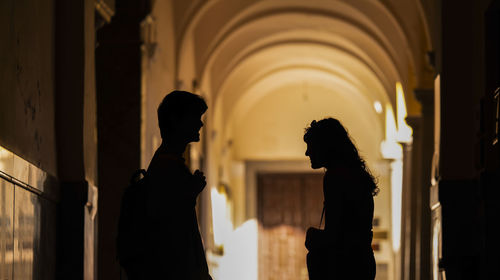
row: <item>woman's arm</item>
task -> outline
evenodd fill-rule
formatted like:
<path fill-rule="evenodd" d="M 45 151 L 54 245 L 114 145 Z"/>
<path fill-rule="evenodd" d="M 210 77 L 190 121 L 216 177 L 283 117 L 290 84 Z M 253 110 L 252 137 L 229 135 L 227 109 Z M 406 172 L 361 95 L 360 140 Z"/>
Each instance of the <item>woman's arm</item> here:
<path fill-rule="evenodd" d="M 306 235 L 306 248 L 314 250 L 318 248 L 330 248 L 335 250 L 341 246 L 342 240 L 342 216 L 345 211 L 343 208 L 344 202 L 343 188 L 346 187 L 338 177 L 332 174 L 326 173 L 324 180 L 325 212 L 325 226 L 323 230 L 316 228 L 308 228 Z"/>

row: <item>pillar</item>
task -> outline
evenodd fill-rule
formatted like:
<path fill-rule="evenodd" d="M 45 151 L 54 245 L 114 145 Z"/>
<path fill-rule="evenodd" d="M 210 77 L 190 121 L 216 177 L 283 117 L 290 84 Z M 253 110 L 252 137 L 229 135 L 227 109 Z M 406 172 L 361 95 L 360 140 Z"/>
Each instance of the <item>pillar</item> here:
<path fill-rule="evenodd" d="M 431 219 L 430 198 L 431 176 L 432 160 L 434 149 L 434 93 L 433 89 L 416 89 L 414 93 L 422 108 L 421 115 L 420 125 L 415 124 L 417 135 L 413 137 L 419 142 L 414 153 L 420 155 L 416 162 L 417 166 L 415 171 L 419 174 L 415 181 L 417 201 L 416 209 L 417 213 L 416 218 L 417 218 L 416 225 L 417 230 L 415 253 L 416 267 L 415 271 L 416 275 L 415 279 L 431 279 Z"/>
<path fill-rule="evenodd" d="M 99 245 L 98 254 L 98 279 L 120 279 L 120 267 L 116 259 L 116 250 L 117 222 L 119 218 L 121 199 L 124 190 L 128 185 L 130 177 L 134 172 L 141 167 L 141 71 L 142 60 L 140 24 L 150 10 L 149 0 L 117 0 L 115 4 L 116 9 L 115 14 L 110 23 L 99 29 L 97 34 L 96 63 L 96 75 L 98 126 L 98 179 L 99 183 L 98 198 L 99 209 L 98 214 L 98 241 Z"/>

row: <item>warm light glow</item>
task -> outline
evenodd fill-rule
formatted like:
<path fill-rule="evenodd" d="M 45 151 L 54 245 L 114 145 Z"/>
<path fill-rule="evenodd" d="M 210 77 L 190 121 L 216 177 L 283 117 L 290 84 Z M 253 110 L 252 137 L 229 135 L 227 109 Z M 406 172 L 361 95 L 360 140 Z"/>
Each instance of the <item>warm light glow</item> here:
<path fill-rule="evenodd" d="M 225 248 L 225 255 L 220 259 L 217 280 L 232 280 L 236 279 L 247 280 L 258 280 L 258 229 L 257 222 L 254 218 L 245 222 L 231 233 L 227 241 Z"/>
<path fill-rule="evenodd" d="M 435 219 L 435 222 L 433 230 L 432 247 L 432 257 L 433 265 L 432 269 L 433 275 L 433 279 L 439 279 L 439 268 L 438 264 L 439 260 L 439 239 L 440 227 L 440 223 L 439 219 Z"/>
<path fill-rule="evenodd" d="M 374 104 L 374 108 L 377 113 L 380 114 L 383 112 L 383 108 L 381 103 L 379 101 L 375 101 Z"/>
<path fill-rule="evenodd" d="M 437 178 L 439 178 L 439 161 L 440 153 L 439 155 L 440 147 L 441 123 L 441 98 L 440 75 L 437 75 L 434 82 L 434 152 L 432 161 L 431 172 L 431 183 L 433 186 L 437 184 Z"/>
<path fill-rule="evenodd" d="M 388 159 L 398 159 L 402 158 L 402 149 L 401 145 L 397 143 L 397 131 L 396 124 L 393 111 L 391 106 L 388 103 L 386 106 L 386 123 L 385 140 L 381 144 L 381 150 L 383 158 Z"/>
<path fill-rule="evenodd" d="M 402 162 L 399 158 L 391 163 L 391 192 L 392 214 L 392 236 L 393 248 L 394 252 L 398 252 L 400 248 L 401 230 L 401 219 L 402 197 L 402 172 L 403 174 Z"/>
<path fill-rule="evenodd" d="M 395 142 L 397 134 L 397 129 L 393 111 L 392 107 L 388 104 L 386 106 L 386 127 L 385 140 L 388 141 Z"/>
<path fill-rule="evenodd" d="M 4 167 L 5 169 L 4 162 L 4 161 L 8 159 L 11 154 L 11 152 L 1 146 L 0 147 L 0 171 L 4 171 L 5 173 Z"/>
<path fill-rule="evenodd" d="M 217 246 L 224 245 L 225 240 L 226 241 L 232 230 L 232 224 L 229 215 L 229 208 L 226 194 L 223 192 L 219 192 L 214 186 L 211 191 L 213 224 L 214 241 Z"/>
<path fill-rule="evenodd" d="M 393 160 L 391 163 L 391 187 L 392 233 L 393 250 L 396 252 L 400 250 L 401 226 L 402 190 L 402 175 L 403 171 L 402 156 L 403 158 L 402 146 L 398 142 L 398 132 L 392 107 L 388 103 L 386 106 L 386 130 L 385 139 L 381 144 L 381 150 L 383 158 Z"/>
<path fill-rule="evenodd" d="M 398 142 L 407 143 L 412 142 L 412 130 L 410 126 L 406 122 L 407 112 L 405 100 L 404 93 L 401 83 L 397 81 L 396 86 L 397 109 L 397 125 L 398 123 L 397 138 Z"/>

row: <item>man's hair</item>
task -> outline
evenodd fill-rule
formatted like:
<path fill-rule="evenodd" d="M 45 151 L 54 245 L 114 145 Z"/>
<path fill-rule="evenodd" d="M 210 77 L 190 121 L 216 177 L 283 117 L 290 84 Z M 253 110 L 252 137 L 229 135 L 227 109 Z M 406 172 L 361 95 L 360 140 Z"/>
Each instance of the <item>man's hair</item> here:
<path fill-rule="evenodd" d="M 165 138 L 167 132 L 171 126 L 172 116 L 182 117 L 188 115 L 202 115 L 206 111 L 208 107 L 205 101 L 201 96 L 185 91 L 180 91 L 176 90 L 166 95 L 163 100 L 160 104 L 157 111 L 158 117 L 158 122 L 162 138 Z"/>

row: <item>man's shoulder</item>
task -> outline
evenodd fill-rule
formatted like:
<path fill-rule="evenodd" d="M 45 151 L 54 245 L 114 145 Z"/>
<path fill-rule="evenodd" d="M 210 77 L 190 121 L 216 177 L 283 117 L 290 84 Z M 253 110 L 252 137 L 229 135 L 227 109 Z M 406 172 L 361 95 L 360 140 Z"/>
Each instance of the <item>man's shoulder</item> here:
<path fill-rule="evenodd" d="M 161 186 L 162 188 L 168 185 L 174 185 L 185 184 L 186 180 L 190 177 L 191 173 L 189 169 L 185 164 L 183 160 L 175 157 L 173 157 L 167 154 L 168 155 L 155 155 L 150 164 L 147 173 L 149 177 L 149 184 L 153 186 Z"/>
<path fill-rule="evenodd" d="M 173 156 L 173 155 L 161 153 L 162 154 L 155 154 L 149 165 L 148 170 L 148 172 L 152 170 L 163 169 L 161 170 L 170 169 L 182 169 L 187 168 L 185 165 L 184 160 L 181 158 Z"/>

